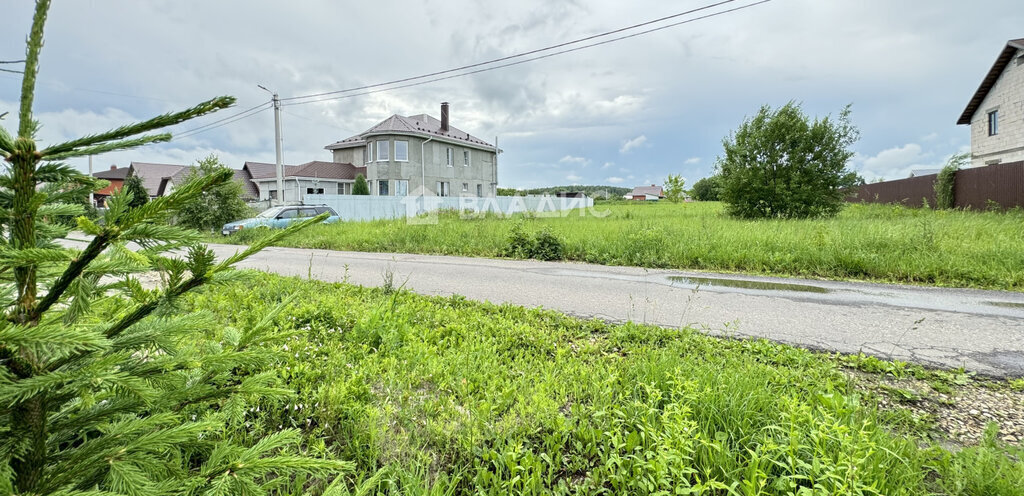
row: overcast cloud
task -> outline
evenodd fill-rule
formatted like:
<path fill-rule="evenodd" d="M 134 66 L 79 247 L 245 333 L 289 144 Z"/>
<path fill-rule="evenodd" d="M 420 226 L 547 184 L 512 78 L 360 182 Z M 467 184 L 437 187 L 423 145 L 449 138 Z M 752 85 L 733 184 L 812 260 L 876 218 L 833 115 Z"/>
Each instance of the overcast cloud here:
<path fill-rule="evenodd" d="M 774 0 L 768 4 L 614 43 L 473 76 L 353 98 L 286 107 L 283 115 L 286 163 L 331 159 L 324 145 L 358 133 L 392 114 L 439 114 L 439 102 L 451 101 L 451 124 L 488 141 L 500 140 L 500 186 L 528 187 L 571 183 L 628 185 L 658 183 L 673 172 L 694 180 L 711 173 L 724 136 L 763 104 L 778 106 L 795 99 L 812 115 L 836 114 L 846 103 L 853 103 L 853 120 L 863 133 L 853 165 L 866 179 L 906 177 L 913 168 L 938 166 L 951 154 L 969 148 L 969 130 L 954 123 L 1007 39 L 1024 37 L 1024 13 L 1017 0 L 970 2 L 959 0 Z M 284 97 L 336 90 L 417 75 L 525 51 L 687 10 L 707 2 L 522 0 L 517 2 L 425 1 L 303 2 L 162 0 L 141 1 L 55 1 L 47 27 L 36 106 L 43 141 L 54 142 L 179 109 L 223 93 L 238 97 L 238 107 L 173 129 L 182 132 L 270 99 L 256 84 L 275 89 Z M 97 169 L 136 161 L 190 163 L 213 152 L 236 169 L 246 160 L 273 162 L 273 113 L 266 111 L 223 127 L 157 146 L 96 157 Z M 21 59 L 31 15 L 30 1 L 5 3 L 0 60 Z M 0 110 L 15 113 L 21 77 L 0 72 Z M 0 122 L 10 130 L 15 125 L 10 115 Z"/>

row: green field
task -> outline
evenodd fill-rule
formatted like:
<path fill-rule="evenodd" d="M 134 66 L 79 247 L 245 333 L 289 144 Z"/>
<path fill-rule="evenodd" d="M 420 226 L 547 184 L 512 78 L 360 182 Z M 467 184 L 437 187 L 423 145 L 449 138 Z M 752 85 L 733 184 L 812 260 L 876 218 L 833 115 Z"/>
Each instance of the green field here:
<path fill-rule="evenodd" d="M 510 234 L 518 224 L 528 239 L 546 230 L 562 249 L 553 258 L 602 264 L 784 275 L 819 278 L 863 280 L 1016 290 L 1024 290 L 1024 214 L 1018 212 L 1003 213 L 914 209 L 888 205 L 851 205 L 835 218 L 819 220 L 736 220 L 725 215 L 719 203 L 621 203 L 599 204 L 582 218 L 576 213 L 563 217 L 463 218 L 453 213 L 442 214 L 437 225 L 413 225 L 403 220 L 348 223 L 312 227 L 283 242 L 286 246 L 377 252 L 401 252 L 493 257 L 517 255 L 510 247 Z M 257 229 L 215 241 L 247 243 L 266 234 L 264 230 Z"/>
<path fill-rule="evenodd" d="M 292 399 L 262 400 L 244 412 L 244 435 L 254 439 L 290 426 L 301 429 L 307 453 L 353 461 L 357 469 L 343 477 L 348 488 L 360 494 L 787 494 L 984 495 L 1019 494 L 1024 484 L 1023 452 L 992 439 L 951 452 L 932 444 L 927 420 L 894 405 L 878 410 L 878 396 L 865 382 L 924 379 L 946 393 L 976 382 L 963 376 L 864 358 L 842 359 L 764 341 L 715 339 L 693 331 L 579 320 L 553 312 L 333 284 L 253 273 L 254 280 L 206 290 L 186 298 L 182 312 L 210 313 L 224 325 L 201 341 L 210 346 L 256 324 L 270 307 L 296 294 L 297 298 L 276 318 L 275 325 L 294 336 L 272 346 L 282 356 L 277 373 L 283 385 L 298 392 Z M 317 492 L 323 483 L 309 480 L 301 491 Z M 984 387 L 1011 390 L 1007 383 L 991 383 Z M 901 392 L 899 381 L 883 391 Z M 874 372 L 854 372 L 843 364 Z"/>

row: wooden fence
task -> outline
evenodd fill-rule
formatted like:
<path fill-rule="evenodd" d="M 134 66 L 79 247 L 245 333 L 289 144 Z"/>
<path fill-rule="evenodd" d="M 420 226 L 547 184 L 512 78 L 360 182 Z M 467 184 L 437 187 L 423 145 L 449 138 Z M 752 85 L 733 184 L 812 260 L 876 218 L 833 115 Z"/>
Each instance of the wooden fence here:
<path fill-rule="evenodd" d="M 993 202 L 1003 208 L 1024 207 L 1024 162 L 1010 163 L 963 169 L 956 172 L 954 184 L 954 199 L 956 208 L 968 208 L 978 210 L 987 209 Z M 932 174 L 904 179 L 862 185 L 846 199 L 850 202 L 877 203 L 897 203 L 912 207 L 921 207 L 925 200 L 933 209 L 936 204 L 934 185 L 937 175 Z"/>

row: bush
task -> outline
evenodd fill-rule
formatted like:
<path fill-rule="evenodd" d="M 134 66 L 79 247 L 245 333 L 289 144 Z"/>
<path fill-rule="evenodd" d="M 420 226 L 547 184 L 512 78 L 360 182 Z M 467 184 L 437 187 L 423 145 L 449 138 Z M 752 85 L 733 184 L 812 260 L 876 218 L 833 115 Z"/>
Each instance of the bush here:
<path fill-rule="evenodd" d="M 560 238 L 546 228 L 532 236 L 526 231 L 522 222 L 517 222 L 511 229 L 507 238 L 507 245 L 502 256 L 514 258 L 530 258 L 549 261 L 565 259 L 564 245 Z"/>
<path fill-rule="evenodd" d="M 826 118 L 811 122 L 797 103 L 791 102 L 776 110 L 764 105 L 755 117 L 744 121 L 734 133 L 723 140 L 724 155 L 718 162 L 722 184 L 721 195 L 731 215 L 742 218 L 804 218 L 836 215 L 844 205 L 843 189 L 854 186 L 859 177 L 845 167 L 854 154 L 850 146 L 859 138 L 859 132 L 850 122 L 850 106 L 845 107 L 837 121 Z"/>
<path fill-rule="evenodd" d="M 243 191 L 242 186 L 239 182 L 231 180 L 206 189 L 199 195 L 179 208 L 175 216 L 175 220 L 179 225 L 194 229 L 206 231 L 216 230 L 227 223 L 244 218 L 249 217 L 252 212 L 242 198 Z M 233 174 L 230 168 L 221 163 L 215 155 L 211 155 L 203 159 L 199 160 L 187 177 L 184 184 L 200 180 L 223 170 L 225 174 Z"/>
<path fill-rule="evenodd" d="M 694 199 L 698 201 L 720 201 L 721 182 L 719 175 L 713 175 L 696 181 L 691 190 L 691 194 Z"/>
<path fill-rule="evenodd" d="M 669 174 L 665 181 L 663 194 L 664 192 L 665 199 L 672 203 L 677 203 L 684 200 L 686 195 L 684 187 L 685 185 L 685 179 L 680 175 Z"/>

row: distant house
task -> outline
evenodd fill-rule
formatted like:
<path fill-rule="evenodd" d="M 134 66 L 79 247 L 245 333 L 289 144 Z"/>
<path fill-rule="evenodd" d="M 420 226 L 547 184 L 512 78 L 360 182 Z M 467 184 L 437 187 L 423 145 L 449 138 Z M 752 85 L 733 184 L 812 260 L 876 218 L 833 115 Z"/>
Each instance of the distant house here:
<path fill-rule="evenodd" d="M 964 110 L 956 124 L 971 126 L 971 150 L 972 166 L 1024 161 L 1024 38 L 1008 41 Z"/>
<path fill-rule="evenodd" d="M 643 201 L 657 201 L 660 199 L 664 198 L 663 187 L 651 184 L 650 186 L 637 186 L 623 198 L 634 200 Z"/>
<path fill-rule="evenodd" d="M 93 193 L 94 201 L 95 205 L 100 207 L 105 206 L 106 200 L 110 195 L 119 190 L 123 185 L 123 183 L 128 174 L 129 170 L 127 167 L 119 168 L 115 165 L 111 165 L 110 169 L 93 173 L 93 177 L 109 181 L 109 185 Z"/>
<path fill-rule="evenodd" d="M 284 165 L 284 192 L 283 201 L 287 203 L 297 203 L 303 201 L 306 194 L 352 194 L 352 189 L 356 176 L 361 174 L 366 177 L 367 167 L 357 167 L 350 163 L 313 161 L 298 165 Z M 261 201 L 278 199 L 276 169 L 276 164 L 255 162 L 245 162 L 243 169 L 253 186 L 255 198 Z"/>
<path fill-rule="evenodd" d="M 364 167 L 372 195 L 401 196 L 421 193 L 432 196 L 463 196 L 494 197 L 497 189 L 497 147 L 449 124 L 449 103 L 442 103 L 440 119 L 424 114 L 409 116 L 393 115 L 362 133 L 325 146 L 333 153 L 334 162 L 349 163 Z"/>

